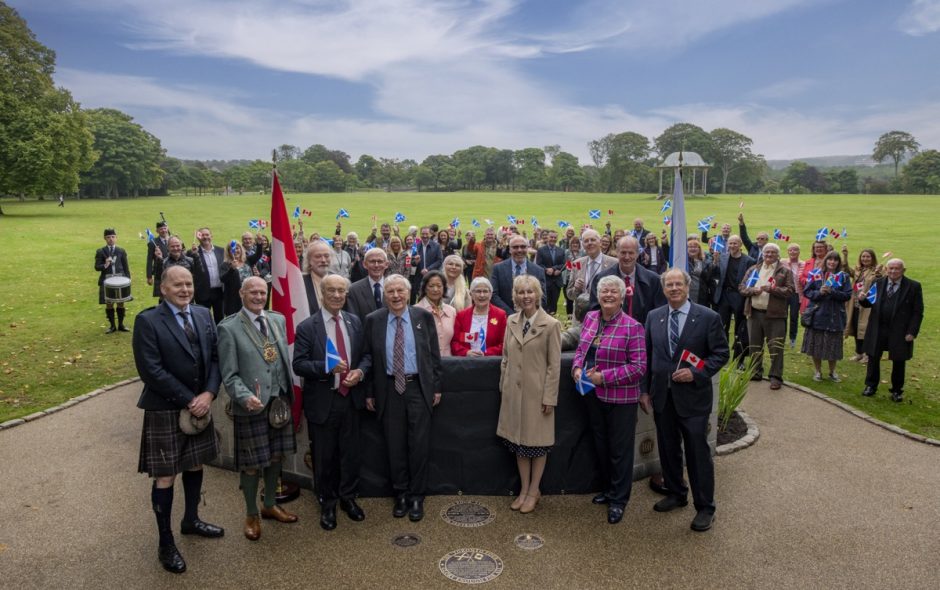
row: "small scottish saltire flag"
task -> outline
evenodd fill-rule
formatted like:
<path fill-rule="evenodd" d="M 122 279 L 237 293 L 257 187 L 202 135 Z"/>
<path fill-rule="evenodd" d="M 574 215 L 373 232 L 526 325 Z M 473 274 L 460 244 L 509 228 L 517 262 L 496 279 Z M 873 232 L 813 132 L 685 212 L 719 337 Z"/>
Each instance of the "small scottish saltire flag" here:
<path fill-rule="evenodd" d="M 778 229 L 774 229 L 773 234 L 773 239 L 778 240 L 783 239 L 783 235 L 781 231 Z"/>
<path fill-rule="evenodd" d="M 155 236 L 149 228 L 146 228 L 146 233 L 148 241 L 154 241 L 156 237 Z"/>
<path fill-rule="evenodd" d="M 292 215 L 295 219 L 300 217 L 301 213 L 301 207 L 297 206 L 294 210 Z"/>
<path fill-rule="evenodd" d="M 336 219 L 345 218 L 349 218 L 349 214 L 347 210 L 343 209 L 340 209 L 336 215 Z"/>
<path fill-rule="evenodd" d="M 710 228 L 710 220 L 706 219 L 702 219 L 704 220 L 700 220 L 697 224 L 698 229 L 703 232 L 707 232 Z"/>
<path fill-rule="evenodd" d="M 478 334 L 478 338 L 481 344 L 480 352 L 485 354 L 486 350 L 486 336 L 484 328 L 481 326 Z"/>
<path fill-rule="evenodd" d="M 592 219 L 600 219 L 601 215 L 601 211 L 598 209 L 593 209 L 589 211 L 589 218 Z"/>
<path fill-rule="evenodd" d="M 375 241 L 370 241 L 372 242 L 365 242 L 364 246 L 366 250 L 367 251 L 376 247 Z"/>
<path fill-rule="evenodd" d="M 404 214 L 400 212 L 396 212 L 395 217 L 395 222 L 398 223 L 405 222 L 406 218 Z"/>
<path fill-rule="evenodd" d="M 460 222 L 459 217 L 455 217 L 450 224 L 453 228 L 458 228 L 460 224 Z"/>
<path fill-rule="evenodd" d="M 704 221 L 712 222 L 715 217 L 715 215 L 710 215 L 702 219 L 704 219 Z"/>
<path fill-rule="evenodd" d="M 826 286 L 835 287 L 839 287 L 843 284 L 842 275 L 843 274 L 841 271 L 829 276 L 825 283 Z"/>
<path fill-rule="evenodd" d="M 495 224 L 494 223 L 491 219 L 484 219 L 484 221 L 487 225 L 491 226 Z"/>
<path fill-rule="evenodd" d="M 475 227 L 481 227 L 481 225 L 479 221 L 475 218 L 473 218 L 471 222 L 472 226 Z"/>
<path fill-rule="evenodd" d="M 511 215 L 509 215 L 508 214 L 507 219 L 510 224 L 511 225 L 515 225 L 517 224 L 517 220 L 515 216 Z"/>
<path fill-rule="evenodd" d="M 536 217 L 532 216 L 530 220 L 531 223 L 533 227 L 539 227 L 538 221 Z"/>
<path fill-rule="evenodd" d="M 843 227 L 841 234 L 842 238 L 846 238 L 847 236 L 847 232 L 846 227 Z"/>
<path fill-rule="evenodd" d="M 411 251 L 411 255 L 413 256 L 417 255 L 418 250 L 418 246 L 416 241 L 412 246 Z"/>
<path fill-rule="evenodd" d="M 256 219 L 253 219 L 248 221 L 248 227 L 251 229 L 260 229 L 260 220 Z"/>
<path fill-rule="evenodd" d="M 660 213 L 664 213 L 672 207 L 672 201 L 668 198 L 663 204 Z"/>
<path fill-rule="evenodd" d="M 827 237 L 829 233 L 829 229 L 825 227 L 818 229 L 816 236 L 816 240 L 819 241 L 824 241 Z"/>
<path fill-rule="evenodd" d="M 807 278 L 811 281 L 817 280 L 821 278 L 822 274 L 822 270 L 818 268 L 814 268 L 807 274 Z"/>
<path fill-rule="evenodd" d="M 871 304 L 875 304 L 877 297 L 877 283 L 873 283 L 870 288 L 866 295 L 867 301 Z"/>
<path fill-rule="evenodd" d="M 561 220 L 560 219 L 557 223 L 558 227 L 561 228 L 566 228 L 570 225 L 567 221 Z"/>
<path fill-rule="evenodd" d="M 334 368 L 339 365 L 342 359 L 335 345 L 329 337 L 326 343 L 326 350 L 325 359 L 326 371 L 329 372 Z"/>
<path fill-rule="evenodd" d="M 591 381 L 587 375 L 587 370 L 582 370 L 581 376 L 580 380 L 576 382 L 576 389 L 582 396 L 586 394 L 595 388 L 594 384 Z"/>
<path fill-rule="evenodd" d="M 231 240 L 230 245 L 230 251 L 233 256 L 235 255 L 236 250 L 238 243 L 236 240 Z"/>
<path fill-rule="evenodd" d="M 754 288 L 757 284 L 759 280 L 759 274 L 756 269 L 752 270 L 747 279 L 746 286 L 748 288 Z"/>
<path fill-rule="evenodd" d="M 726 244 L 723 237 L 719 235 L 715 237 L 713 247 L 716 252 L 724 252 L 726 248 Z"/>

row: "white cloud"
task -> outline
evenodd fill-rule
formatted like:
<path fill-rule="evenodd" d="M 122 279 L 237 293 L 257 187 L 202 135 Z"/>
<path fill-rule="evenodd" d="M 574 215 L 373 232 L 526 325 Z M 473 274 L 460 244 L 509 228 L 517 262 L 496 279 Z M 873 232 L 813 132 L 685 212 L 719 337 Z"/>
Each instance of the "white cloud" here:
<path fill-rule="evenodd" d="M 936 32 L 940 29 L 940 0 L 914 0 L 898 20 L 898 26 L 901 31 L 909 35 L 916 36 L 920 36 Z"/>
<path fill-rule="evenodd" d="M 777 100 L 793 98 L 804 94 L 810 90 L 818 84 L 816 80 L 808 78 L 789 78 L 749 92 L 747 96 L 752 99 L 759 100 Z"/>

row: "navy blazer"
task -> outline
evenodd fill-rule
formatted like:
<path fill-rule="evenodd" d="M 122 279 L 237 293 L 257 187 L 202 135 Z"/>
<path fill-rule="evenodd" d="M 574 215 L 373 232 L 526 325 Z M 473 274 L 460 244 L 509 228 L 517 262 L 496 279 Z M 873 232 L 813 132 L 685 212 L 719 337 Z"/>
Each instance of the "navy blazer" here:
<path fill-rule="evenodd" d="M 645 323 L 649 311 L 655 308 L 666 304 L 665 296 L 662 289 L 659 275 L 643 267 L 639 264 L 635 265 L 635 282 L 631 317 L 640 323 Z M 590 287 L 590 303 L 589 310 L 595 310 L 600 308 L 597 296 L 597 286 L 600 279 L 605 276 L 620 276 L 620 268 L 618 264 L 603 271 L 598 272 L 592 280 Z M 625 296 L 623 307 L 624 312 L 628 312 L 629 304 Z"/>
<path fill-rule="evenodd" d="M 491 277 L 493 291 L 491 302 L 505 311 L 508 316 L 516 312 L 512 301 L 513 271 L 514 262 L 511 257 L 494 265 Z M 546 280 L 544 271 L 538 264 L 527 260 L 526 265 L 526 274 L 534 276 L 539 280 L 542 292 L 541 307 L 545 308 L 547 303 Z"/>
<path fill-rule="evenodd" d="M 645 383 L 643 390 L 651 395 L 655 412 L 662 413 L 665 408 L 667 393 L 671 388 L 673 404 L 679 417 L 703 416 L 711 413 L 713 402 L 712 378 L 725 364 L 729 357 L 729 348 L 719 315 L 706 307 L 692 303 L 673 355 L 669 355 L 668 315 L 672 307 L 665 305 L 650 311 L 645 325 L 648 368 L 644 377 Z M 695 379 L 690 383 L 673 382 L 671 375 L 677 370 L 683 350 L 687 350 L 706 362 L 703 369 L 697 369 L 684 361 L 679 368 L 690 368 Z"/>
<path fill-rule="evenodd" d="M 911 360 L 914 342 L 907 342 L 904 337 L 909 334 L 917 338 L 923 320 L 924 306 L 921 284 L 902 275 L 892 312 L 884 310 L 887 297 L 888 277 L 883 277 L 876 282 L 877 294 L 875 304 L 869 303 L 866 297 L 859 302 L 861 306 L 872 310 L 869 320 L 864 341 L 865 351 L 870 358 L 878 358 L 881 354 L 879 342 L 882 337 L 881 316 L 890 313 L 890 322 L 887 328 L 888 356 L 889 360 Z"/>
<path fill-rule="evenodd" d="M 132 342 L 136 367 L 144 386 L 138 402 L 138 407 L 147 410 L 176 410 L 186 408 L 195 396 L 207 390 L 217 397 L 221 381 L 218 359 L 216 327 L 208 308 L 190 304 L 191 320 L 198 336 L 201 353 L 204 363 L 202 375 L 197 375 L 195 358 L 186 335 L 166 302 L 142 311 L 135 319 Z M 192 390 L 197 378 L 202 384 L 202 391 Z"/>
<path fill-rule="evenodd" d="M 305 288 L 306 295 L 308 302 L 309 315 L 312 315 L 320 311 L 320 305 L 317 297 L 316 290 L 313 284 L 311 276 L 307 274 L 302 275 Z"/>
<path fill-rule="evenodd" d="M 719 303 L 722 297 L 726 297 L 732 308 L 739 311 L 743 311 L 743 298 L 738 291 L 738 287 L 743 280 L 747 269 L 756 264 L 755 259 L 742 252 L 737 271 L 737 275 L 734 279 L 734 289 L 725 291 L 724 286 L 730 254 L 726 251 L 721 253 L 719 260 L 719 281 L 715 291 L 713 301 L 716 306 Z"/>
<path fill-rule="evenodd" d="M 565 270 L 566 260 L 565 249 L 556 245 L 554 248 L 554 256 L 552 256 L 550 246 L 544 245 L 537 250 L 535 262 L 544 269 L 551 267 L 558 273 L 550 277 L 546 274 L 546 281 L 560 286 L 562 283 L 562 276 L 561 272 Z"/>
<path fill-rule="evenodd" d="M 432 270 L 441 270 L 443 262 L 443 255 L 439 244 L 436 240 L 432 239 L 428 246 L 425 254 L 424 249 L 423 242 L 418 244 L 417 254 L 422 257 L 418 265 L 418 273 L 423 269 Z"/>
<path fill-rule="evenodd" d="M 364 320 L 367 315 L 377 310 L 381 305 L 376 304 L 369 277 L 367 276 L 351 284 L 344 308 L 344 309 L 354 314 L 360 321 Z"/>
<path fill-rule="evenodd" d="M 324 424 L 329 416 L 334 378 L 333 374 L 326 371 L 326 345 L 327 337 L 325 323 L 322 314 L 319 310 L 298 325 L 295 336 L 292 368 L 296 375 L 304 378 L 303 392 L 304 398 L 304 411 L 310 421 L 316 424 Z M 349 340 L 346 345 L 350 368 L 363 370 L 364 380 L 349 392 L 355 408 L 362 410 L 365 406 L 365 377 L 371 369 L 371 358 L 363 358 L 363 333 L 361 321 L 354 315 L 345 311 L 340 311 L 341 316 L 345 324 Z"/>
<path fill-rule="evenodd" d="M 203 258 L 206 254 L 202 247 L 198 246 L 195 252 L 190 251 L 189 254 L 193 261 L 193 274 L 195 294 L 195 301 L 205 301 L 211 298 L 210 281 L 207 268 L 203 262 Z M 218 246 L 213 246 L 212 251 L 216 258 L 221 282 L 222 265 L 224 258 L 224 250 Z"/>
<path fill-rule="evenodd" d="M 155 272 L 154 263 L 156 259 L 155 254 L 155 250 L 159 248 L 162 254 L 163 260 L 169 256 L 168 245 L 168 240 L 165 242 L 158 236 L 153 239 L 148 241 L 147 245 L 146 266 L 146 275 L 147 279 L 153 278 L 153 296 L 157 297 L 160 296 L 159 284 L 160 280 L 160 275 Z"/>
<path fill-rule="evenodd" d="M 415 342 L 419 383 L 429 411 L 433 408 L 433 394 L 442 392 L 441 378 L 442 368 L 439 345 L 435 322 L 431 313 L 421 308 L 408 306 L 411 316 L 411 324 Z M 386 366 L 386 340 L 389 309 L 384 307 L 366 316 L 364 324 L 363 362 L 368 362 L 372 369 L 366 390 L 368 397 L 375 399 L 377 413 L 380 417 L 384 414 L 385 400 L 390 381 L 395 379 L 389 375 L 391 368 Z"/>

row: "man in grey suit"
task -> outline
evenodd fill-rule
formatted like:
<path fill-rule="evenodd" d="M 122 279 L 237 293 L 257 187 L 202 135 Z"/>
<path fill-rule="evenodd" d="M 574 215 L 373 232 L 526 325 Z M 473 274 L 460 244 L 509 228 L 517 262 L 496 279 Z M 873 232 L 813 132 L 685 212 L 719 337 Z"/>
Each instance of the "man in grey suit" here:
<path fill-rule="evenodd" d="M 729 356 L 728 346 L 718 313 L 688 300 L 691 277 L 682 269 L 670 269 L 661 276 L 661 282 L 668 304 L 650 311 L 645 324 L 648 365 L 640 405 L 644 412 L 654 411 L 660 460 L 668 495 L 653 507 L 658 512 L 666 512 L 687 505 L 687 488 L 682 479 L 682 454 L 683 446 L 695 506 L 697 513 L 691 525 L 692 530 L 703 532 L 711 527 L 715 512 L 714 489 L 714 468 L 707 440 L 708 423 L 713 403 L 712 377 L 725 365 Z"/>
<path fill-rule="evenodd" d="M 525 275 L 532 275 L 539 280 L 542 291 L 541 307 L 546 308 L 546 282 L 545 271 L 535 263 L 527 260 L 528 240 L 524 237 L 516 235 L 511 238 L 509 243 L 510 253 L 510 258 L 495 265 L 492 272 L 491 281 L 493 288 L 491 303 L 504 310 L 509 316 L 516 312 L 512 304 L 513 282 L 516 276 Z"/>
<path fill-rule="evenodd" d="M 360 464 L 359 437 L 359 413 L 365 406 L 363 387 L 358 386 L 369 370 L 368 359 L 362 359 L 363 332 L 361 321 L 351 313 L 341 311 L 346 299 L 349 281 L 340 275 L 327 275 L 321 283 L 322 307 L 298 326 L 294 347 L 293 367 L 296 374 L 304 379 L 304 411 L 307 421 L 314 467 L 314 483 L 321 510 L 320 526 L 327 531 L 336 528 L 336 503 L 354 521 L 363 521 L 366 515 L 356 502 Z M 328 341 L 336 353 L 335 366 L 327 369 Z"/>
<path fill-rule="evenodd" d="M 437 333 L 433 316 L 426 310 L 408 305 L 411 283 L 401 275 L 394 274 L 385 278 L 385 306 L 366 317 L 364 329 L 364 358 L 368 358 L 372 368 L 366 400 L 367 410 L 376 411 L 382 425 L 388 449 L 392 486 L 396 496 L 392 515 L 398 519 L 407 513 L 412 522 L 420 521 L 424 516 L 423 502 L 428 480 L 432 410 L 441 400 L 441 383 L 442 367 Z"/>
<path fill-rule="evenodd" d="M 348 296 L 344 297 L 346 310 L 354 314 L 361 321 L 370 313 L 382 307 L 383 303 L 383 288 L 385 271 L 388 267 L 388 258 L 385 250 L 375 247 L 366 252 L 363 262 L 367 272 L 367 276 L 357 281 L 350 286 Z"/>
<path fill-rule="evenodd" d="M 575 260 L 571 269 L 566 294 L 571 301 L 577 300 L 579 295 L 588 291 L 594 277 L 597 273 L 605 271 L 617 264 L 617 258 L 601 253 L 600 236 L 596 230 L 588 229 L 581 234 L 581 246 L 586 255 Z"/>
<path fill-rule="evenodd" d="M 264 311 L 267 298 L 267 283 L 259 277 L 249 277 L 243 283 L 239 292 L 242 302 L 242 309 L 226 318 L 218 325 L 221 374 L 228 395 L 231 399 L 235 430 L 235 468 L 240 471 L 240 488 L 245 498 L 246 514 L 244 533 L 249 540 L 259 540 L 261 533 L 260 518 L 273 519 L 283 523 L 294 523 L 299 519 L 276 504 L 276 494 L 271 492 L 277 489 L 284 457 L 296 451 L 296 442 L 290 421 L 276 428 L 269 419 L 272 404 L 286 402 L 289 407 L 294 402 L 285 317 L 277 311 Z M 263 474 L 265 487 L 264 506 L 258 514 L 257 499 L 260 478 L 259 471 Z"/>

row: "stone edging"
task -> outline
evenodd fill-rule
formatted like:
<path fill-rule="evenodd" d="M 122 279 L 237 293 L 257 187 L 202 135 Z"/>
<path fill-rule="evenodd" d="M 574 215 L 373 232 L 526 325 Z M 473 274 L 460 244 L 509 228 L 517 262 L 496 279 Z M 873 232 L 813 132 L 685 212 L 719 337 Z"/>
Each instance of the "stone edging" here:
<path fill-rule="evenodd" d="M 940 447 L 940 440 L 934 439 L 908 431 L 898 426 L 881 421 L 850 405 L 804 386 L 792 382 L 784 381 L 787 386 L 831 404 L 865 421 L 894 433 L 915 441 L 927 444 L 936 447 Z"/>
<path fill-rule="evenodd" d="M 0 424 L 0 431 L 18 426 L 50 414 L 58 412 L 111 390 L 136 382 L 141 380 L 138 378 L 133 378 L 114 383 L 68 400 L 61 404 L 26 416 L 22 418 L 9 420 Z"/>
<path fill-rule="evenodd" d="M 716 447 L 716 455 L 721 456 L 728 455 L 751 446 L 756 442 L 760 435 L 759 429 L 756 422 L 747 414 L 741 409 L 735 410 L 743 420 L 747 426 L 747 433 L 741 438 L 735 441 L 722 445 Z"/>

